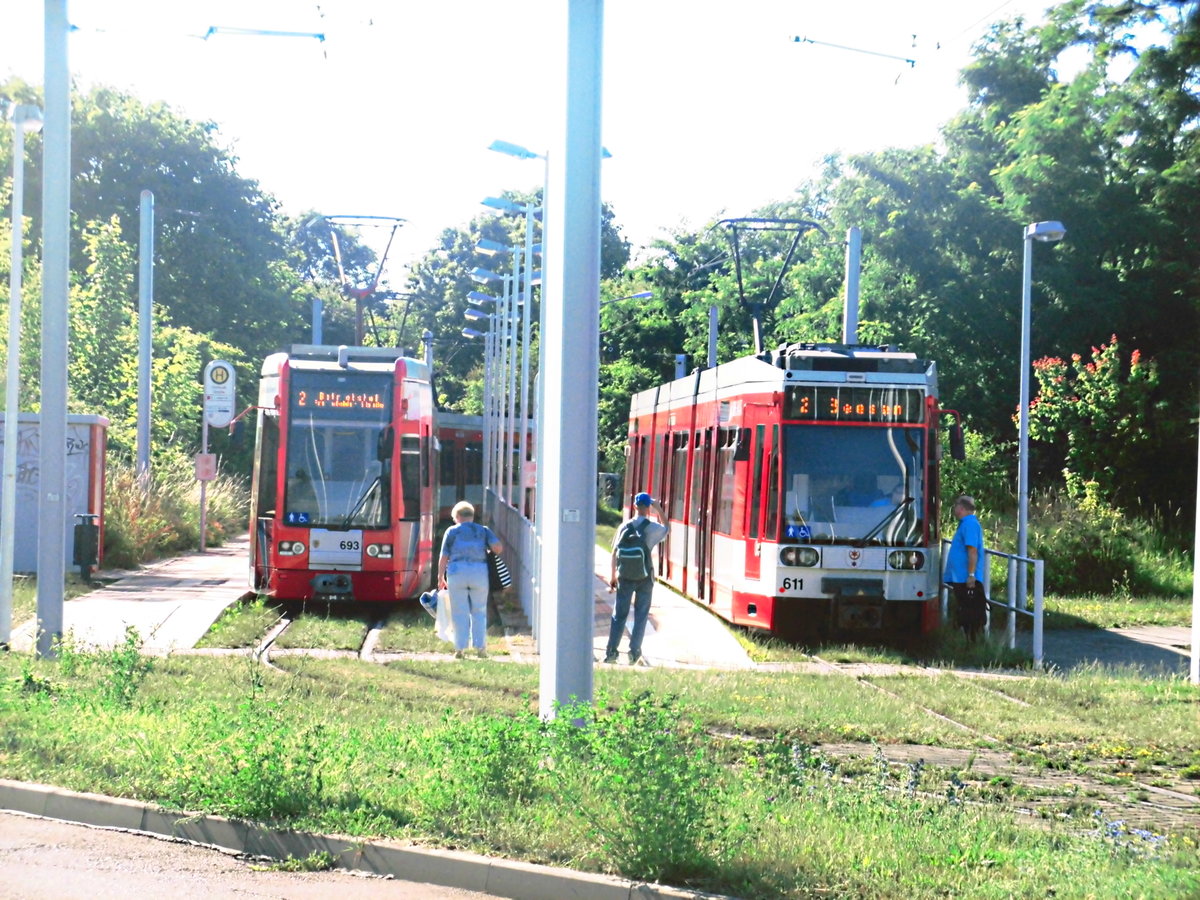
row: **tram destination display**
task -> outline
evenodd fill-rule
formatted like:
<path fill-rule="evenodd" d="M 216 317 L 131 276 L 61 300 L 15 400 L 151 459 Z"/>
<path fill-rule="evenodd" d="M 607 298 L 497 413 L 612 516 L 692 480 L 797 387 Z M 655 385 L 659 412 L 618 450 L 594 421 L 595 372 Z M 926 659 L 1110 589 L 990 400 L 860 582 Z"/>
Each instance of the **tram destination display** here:
<path fill-rule="evenodd" d="M 924 403 L 924 392 L 918 389 L 864 386 L 808 386 L 790 385 L 785 388 L 784 420 L 827 422 L 854 422 L 892 424 L 921 424 L 925 422 Z"/>

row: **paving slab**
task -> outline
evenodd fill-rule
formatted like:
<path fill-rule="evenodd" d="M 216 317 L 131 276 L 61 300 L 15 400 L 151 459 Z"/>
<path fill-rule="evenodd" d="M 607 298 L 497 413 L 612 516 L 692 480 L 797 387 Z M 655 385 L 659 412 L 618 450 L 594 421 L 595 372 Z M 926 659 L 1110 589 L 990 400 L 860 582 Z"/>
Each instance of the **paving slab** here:
<path fill-rule="evenodd" d="M 243 536 L 218 547 L 156 562 L 133 571 L 119 573 L 118 578 L 96 590 L 63 603 L 63 634 L 80 646 L 108 650 L 125 642 L 127 627 L 136 629 L 145 653 L 158 655 L 194 647 L 225 608 L 247 594 L 248 536 Z M 11 643 L 14 650 L 29 651 L 36 641 L 37 623 L 33 618 L 13 629 Z M 104 581 L 103 571 L 96 577 Z"/>

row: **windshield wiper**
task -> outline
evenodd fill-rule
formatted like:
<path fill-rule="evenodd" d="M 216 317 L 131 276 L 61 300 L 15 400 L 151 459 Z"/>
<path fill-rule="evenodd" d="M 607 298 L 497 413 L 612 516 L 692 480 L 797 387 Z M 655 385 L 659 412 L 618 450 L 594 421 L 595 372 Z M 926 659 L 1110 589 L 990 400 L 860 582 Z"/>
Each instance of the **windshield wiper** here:
<path fill-rule="evenodd" d="M 895 517 L 910 504 L 914 502 L 914 497 L 905 497 L 897 506 L 886 515 L 882 521 L 861 538 L 857 539 L 855 543 L 861 546 L 864 545 L 878 534 Z"/>
<path fill-rule="evenodd" d="M 381 476 L 376 476 L 374 480 L 369 484 L 354 506 L 342 522 L 340 528 L 345 529 L 349 528 L 355 517 L 365 506 L 367 502 L 380 486 L 381 482 Z"/>

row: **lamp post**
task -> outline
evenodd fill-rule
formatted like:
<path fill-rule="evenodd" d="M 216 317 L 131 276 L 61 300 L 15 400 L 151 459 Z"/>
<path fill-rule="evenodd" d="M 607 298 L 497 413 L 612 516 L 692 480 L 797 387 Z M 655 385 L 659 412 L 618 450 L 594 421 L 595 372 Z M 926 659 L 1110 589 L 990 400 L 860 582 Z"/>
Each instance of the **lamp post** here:
<path fill-rule="evenodd" d="M 495 479 L 497 494 L 506 502 L 511 502 L 511 447 L 513 443 L 512 420 L 513 397 L 511 385 L 515 378 L 515 353 L 515 318 L 517 314 L 515 299 L 515 286 L 518 276 L 517 271 L 510 275 L 502 275 L 477 267 L 470 272 L 470 277 L 478 283 L 500 282 L 503 286 L 502 295 L 496 302 L 498 327 L 494 331 L 492 351 L 495 361 L 492 372 L 499 377 L 501 386 L 507 382 L 510 386 L 507 390 L 509 401 L 506 408 L 503 395 L 493 391 L 492 396 L 498 422 L 496 449 Z"/>
<path fill-rule="evenodd" d="M 3 496 L 0 505 L 0 649 L 7 649 L 11 633 L 12 595 L 15 543 L 16 472 L 18 438 L 22 283 L 24 164 L 24 138 L 26 133 L 35 133 L 42 128 L 42 113 L 36 105 L 13 104 L 8 112 L 14 128 L 9 325 L 3 467 Z"/>
<path fill-rule="evenodd" d="M 1029 401 L 1031 366 L 1030 352 L 1031 332 L 1032 250 L 1033 241 L 1054 242 L 1061 240 L 1067 231 L 1059 221 L 1044 221 L 1030 224 L 1024 229 L 1023 254 L 1021 341 L 1019 417 L 1018 479 L 1018 519 L 1017 552 L 1020 557 L 1027 557 L 1027 536 L 1029 483 Z M 1026 565 L 1021 563 L 1018 569 L 1017 593 L 1024 603 L 1026 588 Z"/>

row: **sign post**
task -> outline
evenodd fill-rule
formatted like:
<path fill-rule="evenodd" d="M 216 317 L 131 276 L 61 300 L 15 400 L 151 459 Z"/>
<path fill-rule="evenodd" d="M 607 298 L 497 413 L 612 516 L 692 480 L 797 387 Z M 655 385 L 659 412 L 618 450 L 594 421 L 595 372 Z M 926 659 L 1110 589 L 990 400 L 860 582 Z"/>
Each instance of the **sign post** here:
<path fill-rule="evenodd" d="M 208 451 L 208 430 L 210 425 L 214 427 L 226 427 L 232 422 L 236 393 L 236 373 L 231 363 L 221 360 L 213 360 L 207 364 L 204 374 L 204 399 L 201 453 L 196 456 L 195 463 L 196 478 L 200 481 L 200 553 L 206 552 L 207 536 L 206 484 L 217 476 L 216 456 Z"/>

